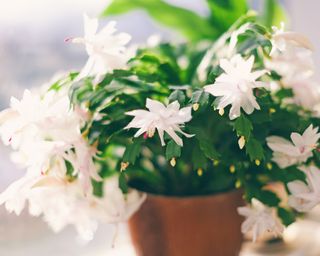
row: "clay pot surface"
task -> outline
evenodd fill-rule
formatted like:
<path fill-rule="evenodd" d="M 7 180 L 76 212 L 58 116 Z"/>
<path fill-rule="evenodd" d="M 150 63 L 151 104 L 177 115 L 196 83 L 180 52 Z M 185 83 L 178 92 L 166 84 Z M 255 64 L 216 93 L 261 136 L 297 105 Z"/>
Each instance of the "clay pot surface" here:
<path fill-rule="evenodd" d="M 241 191 L 232 191 L 215 195 L 209 196 L 179 197 L 170 197 L 153 195 L 149 195 L 139 211 L 134 214 L 129 221 L 129 227 L 133 243 L 138 256 L 233 256 L 238 255 L 241 248 L 242 238 L 240 228 L 243 218 L 237 214 L 237 207 L 243 205 L 242 195 Z"/>

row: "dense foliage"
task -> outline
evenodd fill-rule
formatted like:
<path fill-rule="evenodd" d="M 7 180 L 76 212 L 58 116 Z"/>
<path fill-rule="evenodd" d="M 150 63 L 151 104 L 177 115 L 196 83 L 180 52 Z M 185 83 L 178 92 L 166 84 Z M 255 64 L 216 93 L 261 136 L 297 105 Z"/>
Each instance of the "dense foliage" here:
<path fill-rule="evenodd" d="M 246 1 L 207 1 L 211 13 L 205 18 L 191 11 L 172 5 L 160 0 L 116 0 L 104 10 L 104 15 L 119 14 L 135 9 L 143 9 L 159 22 L 180 32 L 190 40 L 179 44 L 162 41 L 155 45 L 141 46 L 122 63 L 124 47 L 130 39 L 126 34 L 112 35 L 115 31 L 113 23 L 97 34 L 97 21 L 85 17 L 86 27 L 86 37 L 71 39 L 76 43 L 85 43 L 89 58 L 88 63 L 80 73 L 71 73 L 52 84 L 47 93 L 58 94 L 67 90 L 71 108 L 77 115 L 81 113 L 80 137 L 69 143 L 68 148 L 62 148 L 59 156 L 56 146 L 53 155 L 64 162 L 63 180 L 72 183 L 79 179 L 84 182 L 85 194 L 90 192 L 89 180 L 95 197 L 102 198 L 106 197 L 104 183 L 117 172 L 119 179 L 118 183 L 123 193 L 127 194 L 134 188 L 143 192 L 166 195 L 188 196 L 213 194 L 238 189 L 243 191 L 245 199 L 258 207 L 258 216 L 243 209 L 238 210 L 243 215 L 254 218 L 254 225 L 264 225 L 258 233 L 270 229 L 277 234 L 281 232 L 282 225 L 272 218 L 275 211 L 285 226 L 295 221 L 295 215 L 312 207 L 317 199 L 300 195 L 301 191 L 314 193 L 311 183 L 315 172 L 306 167 L 320 167 L 320 156 L 317 145 L 320 136 L 316 127 L 320 126 L 319 112 L 320 94 L 316 87 L 309 86 L 312 68 L 310 57 L 311 47 L 308 40 L 297 34 L 270 27 L 278 23 L 283 11 L 276 1 L 266 1 L 265 13 L 260 16 L 249 10 Z M 284 184 L 285 193 L 289 194 L 289 204 L 269 186 L 275 183 Z M 77 165 L 82 155 L 94 163 L 84 173 L 82 165 Z M 45 141 L 56 139 L 56 129 L 50 136 L 46 135 Z M 41 171 L 41 175 L 52 175 L 50 162 L 47 172 Z M 91 149 L 87 152 L 78 146 L 85 144 Z M 104 45 L 106 39 L 110 40 L 109 44 Z M 69 158 L 75 154 L 76 160 Z M 69 141 L 64 137 L 58 140 Z M 9 144 L 13 138 L 9 136 Z"/>

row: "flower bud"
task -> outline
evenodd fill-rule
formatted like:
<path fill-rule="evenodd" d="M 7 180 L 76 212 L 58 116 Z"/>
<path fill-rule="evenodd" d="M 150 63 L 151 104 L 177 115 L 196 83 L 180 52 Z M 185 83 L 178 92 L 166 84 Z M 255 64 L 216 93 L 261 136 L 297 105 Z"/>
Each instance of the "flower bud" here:
<path fill-rule="evenodd" d="M 200 103 L 194 103 L 192 106 L 193 110 L 196 111 L 198 110 L 200 105 L 198 104 Z"/>
<path fill-rule="evenodd" d="M 121 162 L 120 172 L 121 171 L 122 172 L 126 170 L 129 165 L 129 163 L 127 162 Z"/>
<path fill-rule="evenodd" d="M 170 165 L 173 167 L 175 167 L 176 163 L 176 159 L 174 158 L 173 157 L 170 161 Z"/>
<path fill-rule="evenodd" d="M 244 137 L 245 136 L 241 136 L 238 141 L 239 148 L 242 149 L 244 148 L 246 141 Z"/>

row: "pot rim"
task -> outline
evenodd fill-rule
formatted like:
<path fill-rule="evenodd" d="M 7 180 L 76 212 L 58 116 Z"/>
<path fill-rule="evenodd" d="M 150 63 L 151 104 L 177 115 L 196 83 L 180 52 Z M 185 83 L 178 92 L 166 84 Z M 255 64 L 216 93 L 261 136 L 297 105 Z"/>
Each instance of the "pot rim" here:
<path fill-rule="evenodd" d="M 139 190 L 135 189 L 138 191 L 147 195 L 147 199 L 149 197 L 157 199 L 176 200 L 199 200 L 213 198 L 224 197 L 228 195 L 232 195 L 240 193 L 243 193 L 243 190 L 234 188 L 234 189 L 229 190 L 225 191 L 221 191 L 213 194 L 193 195 L 180 196 L 178 195 L 169 195 L 157 194 L 146 192 Z"/>

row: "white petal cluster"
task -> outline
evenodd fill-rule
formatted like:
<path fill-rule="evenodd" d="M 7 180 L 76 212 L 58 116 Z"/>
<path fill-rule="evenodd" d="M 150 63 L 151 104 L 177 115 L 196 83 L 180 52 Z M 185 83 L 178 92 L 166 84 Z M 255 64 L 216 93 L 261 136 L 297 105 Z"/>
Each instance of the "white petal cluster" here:
<path fill-rule="evenodd" d="M 237 54 L 230 59 L 232 60 L 222 59 L 220 61 L 220 66 L 225 72 L 215 79 L 215 83 L 210 85 L 205 86 L 205 91 L 217 97 L 216 101 L 217 105 L 217 109 L 224 109 L 226 106 L 231 105 L 229 116 L 231 120 L 240 116 L 241 112 L 241 107 L 247 114 L 251 114 L 256 109 L 260 109 L 255 97 L 253 89 L 256 88 L 267 87 L 266 83 L 262 82 L 256 80 L 268 71 L 264 70 L 252 71 L 254 60 L 254 56 L 250 56 L 247 60 L 241 57 L 241 55 Z"/>
<path fill-rule="evenodd" d="M 291 142 L 281 137 L 275 136 L 271 136 L 267 138 L 267 144 L 273 151 L 273 161 L 277 163 L 279 167 L 284 168 L 288 167 L 295 164 L 300 164 L 306 162 L 312 155 L 312 151 L 317 147 L 318 141 L 320 137 L 320 133 L 318 133 L 318 127 L 314 128 L 311 124 L 304 132 L 301 136 L 299 133 L 291 133 Z"/>
<path fill-rule="evenodd" d="M 67 161 L 73 166 L 73 175 L 77 175 L 81 181 L 86 191 L 90 191 L 91 187 L 91 179 L 100 180 L 93 162 L 93 158 L 95 154 L 95 149 L 89 147 L 86 142 L 81 133 L 81 128 L 84 121 L 79 113 L 73 110 L 66 92 L 58 92 L 50 91 L 43 96 L 31 92 L 26 90 L 21 101 L 14 98 L 11 99 L 11 107 L 0 113 L 0 134 L 2 139 L 5 144 L 11 144 L 15 152 L 13 155 L 14 160 L 28 169 L 28 174 L 37 175 L 45 174 L 49 172 L 53 163 L 62 159 Z M 65 175 L 65 173 L 61 170 L 61 175 Z"/>
<path fill-rule="evenodd" d="M 306 49 L 311 50 L 313 50 L 313 46 L 311 42 L 304 36 L 298 33 L 289 31 L 285 31 L 284 25 L 283 21 L 280 26 L 280 28 L 275 27 L 272 27 L 274 33 L 273 33 L 271 41 L 272 45 L 272 50 L 271 48 L 270 56 L 275 56 L 279 54 L 279 53 L 283 53 L 287 51 L 289 49 L 293 47 L 297 47 Z"/>
<path fill-rule="evenodd" d="M 274 32 L 271 39 L 272 45 L 272 49 L 270 54 L 271 58 L 266 64 L 267 68 L 275 71 L 282 76 L 281 83 L 283 87 L 292 89 L 294 95 L 291 101 L 286 101 L 289 103 L 294 103 L 314 112 L 315 116 L 319 116 L 320 96 L 320 86 L 313 76 L 314 72 L 313 51 L 312 53 L 313 47 L 310 41 L 302 35 L 294 32 L 284 31 L 284 27 L 283 23 L 280 29 L 273 27 Z"/>
<path fill-rule="evenodd" d="M 291 194 L 289 197 L 288 204 L 296 210 L 300 212 L 308 212 L 313 208 L 320 203 L 320 171 L 317 167 L 313 166 L 307 167 L 300 167 L 305 172 L 306 176 L 306 183 L 299 180 L 293 181 L 288 184 L 288 188 Z"/>
<path fill-rule="evenodd" d="M 165 145 L 164 136 L 165 131 L 178 145 L 183 146 L 183 142 L 181 138 L 177 135 L 177 132 L 187 137 L 193 136 L 186 133 L 181 130 L 181 126 L 192 119 L 191 112 L 191 106 L 182 108 L 180 110 L 180 105 L 177 100 L 173 102 L 166 106 L 160 102 L 155 100 L 147 99 L 146 104 L 146 108 L 149 110 L 138 109 L 140 110 L 134 110 L 126 113 L 127 115 L 134 116 L 133 120 L 125 127 L 125 129 L 134 128 L 139 128 L 135 135 L 136 138 L 145 133 L 147 136 L 152 137 L 157 129 L 162 145 Z"/>
<path fill-rule="evenodd" d="M 319 116 L 320 96 L 320 84 L 313 79 L 311 78 L 307 78 L 305 79 L 298 79 L 286 84 L 287 87 L 292 88 L 294 95 L 293 99 L 293 103 L 303 107 L 306 109 L 313 111 L 314 115 Z"/>
<path fill-rule="evenodd" d="M 241 207 L 238 208 L 238 213 L 246 218 L 241 227 L 241 231 L 246 234 L 247 232 L 252 234 L 253 241 L 255 241 L 262 235 L 267 231 L 275 236 L 281 235 L 284 229 L 284 227 L 276 215 L 275 209 L 267 207 L 258 200 L 253 198 L 251 202 L 251 206 Z"/>
<path fill-rule="evenodd" d="M 82 238 L 91 239 L 98 220 L 113 222 L 124 220 L 141 204 L 144 197 L 132 190 L 125 198 L 118 186 L 117 177 L 104 182 L 104 197 L 100 199 L 93 195 L 92 180 L 102 181 L 94 162 L 96 151 L 94 147 L 90 146 L 81 133 L 81 129 L 84 124 L 86 115 L 84 110 L 79 107 L 72 107 L 66 89 L 58 92 L 50 91 L 43 95 L 25 91 L 22 100 L 12 98 L 11 107 L 0 113 L 0 135 L 4 143 L 12 146 L 14 150 L 13 159 L 27 169 L 26 175 L 10 185 L 0 196 L 0 205 L 4 203 L 8 211 L 20 214 L 28 201 L 30 215 L 41 215 L 56 232 L 69 224 L 74 224 Z"/>
<path fill-rule="evenodd" d="M 115 69 L 120 69 L 125 67 L 127 62 L 130 57 L 130 53 L 126 51 L 126 46 L 131 39 L 130 35 L 126 33 L 121 33 L 115 34 L 116 30 L 116 22 L 114 21 L 109 22 L 107 25 L 98 32 L 98 20 L 94 18 L 92 19 L 85 14 L 84 17 L 84 37 L 74 38 L 73 37 L 72 42 L 77 43 L 81 43 L 85 45 L 89 58 L 86 64 L 80 73 L 77 79 L 83 78 L 87 76 L 96 76 L 98 81 L 104 73 L 110 72 Z"/>
<path fill-rule="evenodd" d="M 70 181 L 65 178 L 53 176 L 26 176 L 10 185 L 8 189 L 0 195 L 0 204 L 5 204 L 8 211 L 20 214 L 27 201 L 29 205 L 29 213 L 34 216 L 43 216 L 44 219 L 55 232 L 59 232 L 67 225 L 74 225 L 80 237 L 86 240 L 91 240 L 97 228 L 99 222 L 105 222 L 112 223 L 125 221 L 138 209 L 145 199 L 145 195 L 142 195 L 134 190 L 130 191 L 127 195 L 123 194 L 119 187 L 117 175 L 104 181 L 103 193 L 103 197 L 99 198 L 89 194 L 85 195 L 82 190 L 79 180 Z"/>

